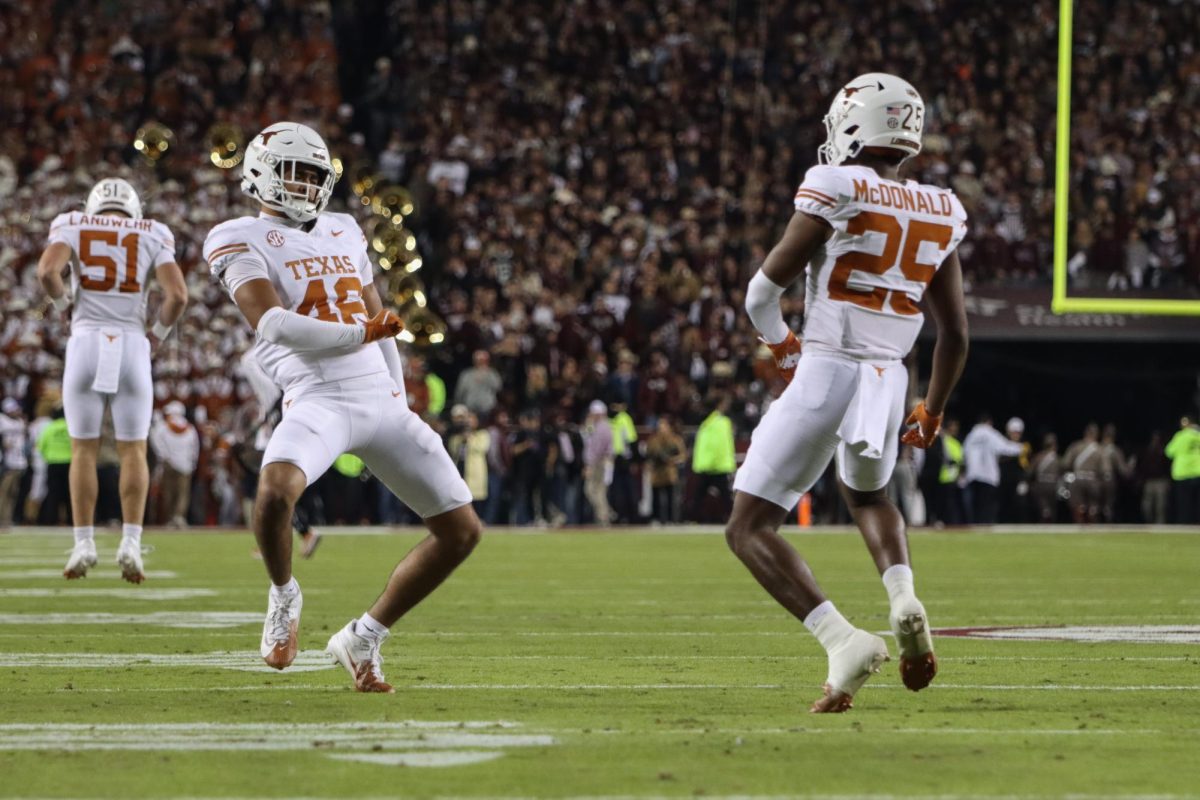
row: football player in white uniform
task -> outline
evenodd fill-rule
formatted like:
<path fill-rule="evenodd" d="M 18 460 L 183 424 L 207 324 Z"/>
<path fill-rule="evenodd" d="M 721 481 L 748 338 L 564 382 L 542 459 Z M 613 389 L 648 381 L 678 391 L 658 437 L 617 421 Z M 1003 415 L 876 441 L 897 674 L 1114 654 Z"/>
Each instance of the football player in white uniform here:
<path fill-rule="evenodd" d="M 182 315 L 187 299 L 187 286 L 175 258 L 175 240 L 170 230 L 160 222 L 142 217 L 141 201 L 130 183 L 118 178 L 101 179 L 90 192 L 84 211 L 60 214 L 51 223 L 48 244 L 38 264 L 38 278 L 54 306 L 62 312 L 71 306 L 71 333 L 66 348 L 63 383 L 63 406 L 72 444 L 69 477 L 75 544 L 63 574 L 69 579 L 84 577 L 97 558 L 93 536 L 93 520 L 98 491 L 96 465 L 105 405 L 111 406 L 120 463 L 119 489 L 124 531 L 116 556 L 124 579 L 135 584 L 144 581 L 140 539 L 149 482 L 146 445 L 154 405 L 150 355 Z M 158 316 L 147 337 L 145 326 L 148 279 L 151 269 L 164 294 Z M 63 271 L 70 267 L 70 290 L 64 285 Z"/>
<path fill-rule="evenodd" d="M 745 307 L 789 384 L 755 429 L 746 459 L 736 476 L 734 508 L 726 532 L 730 547 L 763 587 L 815 635 L 828 654 L 829 678 L 812 712 L 840 712 L 850 708 L 853 695 L 889 656 L 883 639 L 852 626 L 825 596 L 802 557 L 777 532 L 789 512 L 835 457 L 843 495 L 882 576 L 891 605 L 890 622 L 899 647 L 902 681 L 914 692 L 928 685 L 937 670 L 926 612 L 914 592 L 904 520 L 883 491 L 894 468 L 900 441 L 923 448 L 935 441 L 947 399 L 966 361 L 967 333 L 957 246 L 966 233 L 966 212 L 951 190 L 898 179 L 900 163 L 920 151 L 924 112 L 923 100 L 910 84 L 890 74 L 872 73 L 858 77 L 839 91 L 825 120 L 828 138 L 820 150 L 821 164 L 809 170 L 794 199 L 795 213 L 782 237 L 749 284 Z M 908 418 L 903 418 L 908 373 L 900 361 L 912 348 L 924 319 L 917 303 L 927 294 L 938 332 L 928 393 Z M 782 293 L 807 271 L 803 348 L 783 320 L 779 303 Z M 901 424 L 917 426 L 900 435 Z"/>
<path fill-rule="evenodd" d="M 227 221 L 210 231 L 203 256 L 256 333 L 254 357 L 283 392 L 284 413 L 265 450 L 255 503 L 253 528 L 272 583 L 260 650 L 267 665 L 284 670 L 296 657 L 302 596 L 292 573 L 291 519 L 298 496 L 344 452 L 356 453 L 382 482 L 423 518 L 431 533 L 397 564 L 382 594 L 362 617 L 352 621 L 329 640 L 326 651 L 349 671 L 359 692 L 392 692 L 381 671 L 380 647 L 393 623 L 430 593 L 471 553 L 481 534 L 481 525 L 472 508 L 472 496 L 435 432 L 407 407 L 401 360 L 394 339 L 404 328 L 399 318 L 382 306 L 362 232 L 349 214 L 323 213 L 336 180 L 325 143 L 313 129 L 284 121 L 264 129 L 247 146 L 241 189 L 260 205 L 260 214 Z"/>

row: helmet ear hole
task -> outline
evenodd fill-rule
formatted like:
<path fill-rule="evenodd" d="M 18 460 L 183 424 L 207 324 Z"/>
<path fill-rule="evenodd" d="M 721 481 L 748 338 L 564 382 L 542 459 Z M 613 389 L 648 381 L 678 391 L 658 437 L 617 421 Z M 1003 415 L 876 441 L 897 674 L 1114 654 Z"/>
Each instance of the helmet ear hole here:
<path fill-rule="evenodd" d="M 859 125 L 856 124 L 851 126 L 845 130 L 845 134 L 850 135 L 855 134 L 859 129 Z"/>

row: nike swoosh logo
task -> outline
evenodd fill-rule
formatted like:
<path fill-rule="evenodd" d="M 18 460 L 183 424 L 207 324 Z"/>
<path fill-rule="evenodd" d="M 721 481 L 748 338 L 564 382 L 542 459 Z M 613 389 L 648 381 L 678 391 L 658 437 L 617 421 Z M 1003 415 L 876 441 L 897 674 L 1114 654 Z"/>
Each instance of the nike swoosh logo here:
<path fill-rule="evenodd" d="M 395 397 L 400 397 L 403 393 L 404 392 L 398 391 L 392 391 L 392 396 Z"/>
<path fill-rule="evenodd" d="M 336 231 L 332 231 L 331 234 L 334 237 L 340 236 L 344 231 L 340 230 Z"/>

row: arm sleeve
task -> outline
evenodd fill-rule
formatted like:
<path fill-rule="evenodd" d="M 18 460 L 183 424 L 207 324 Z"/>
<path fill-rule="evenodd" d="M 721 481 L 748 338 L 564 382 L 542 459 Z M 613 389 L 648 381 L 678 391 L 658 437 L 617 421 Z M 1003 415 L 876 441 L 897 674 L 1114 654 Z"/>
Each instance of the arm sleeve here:
<path fill-rule="evenodd" d="M 342 348 L 363 343 L 365 332 L 365 327 L 324 321 L 302 316 L 277 306 L 267 310 L 260 319 L 257 328 L 257 336 L 264 341 L 285 346 L 298 351 L 316 351 Z"/>
<path fill-rule="evenodd" d="M 780 300 L 785 290 L 770 279 L 760 269 L 752 278 L 747 288 L 745 304 L 747 313 L 755 327 L 762 335 L 765 341 L 770 344 L 777 344 L 787 338 L 788 328 L 782 316 Z"/>
<path fill-rule="evenodd" d="M 389 371 L 398 389 L 403 389 L 405 385 L 402 360 L 399 354 L 398 348 L 393 338 L 389 337 L 385 337 L 377 342 L 381 350 Z"/>

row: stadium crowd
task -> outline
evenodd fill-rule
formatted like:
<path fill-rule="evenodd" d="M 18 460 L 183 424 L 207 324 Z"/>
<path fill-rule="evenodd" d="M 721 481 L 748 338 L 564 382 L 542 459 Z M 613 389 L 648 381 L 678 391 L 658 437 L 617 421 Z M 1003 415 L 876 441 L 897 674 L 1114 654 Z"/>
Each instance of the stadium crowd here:
<path fill-rule="evenodd" d="M 154 364 L 161 427 L 195 426 L 196 458 L 163 464 L 172 488 L 157 491 L 160 520 L 239 524 L 254 479 L 243 455 L 263 415 L 235 364 L 252 338 L 200 259 L 200 244 L 213 224 L 250 210 L 233 171 L 210 164 L 209 129 L 224 122 L 251 134 L 272 121 L 291 118 L 317 127 L 350 174 L 374 173 L 411 189 L 417 211 L 404 223 L 417 234 L 431 308 L 446 322 L 446 343 L 409 358 L 411 402 L 439 422 L 489 522 L 720 518 L 741 443 L 779 384 L 741 309 L 743 288 L 788 219 L 793 190 L 825 136 L 819 120 L 838 85 L 859 72 L 882 67 L 903 74 L 923 91 L 928 108 L 924 151 L 908 169 L 913 178 L 954 186 L 971 216 L 971 235 L 960 251 L 970 284 L 1044 284 L 1050 272 L 1057 3 L 1001 4 L 914 0 L 900 4 L 741 2 L 732 23 L 728 6 L 701 3 L 417 2 L 350 4 L 288 0 L 77 2 L 32 4 L 0 1 L 0 88 L 8 124 L 0 134 L 0 344 L 3 390 L 22 418 L 52 425 L 67 325 L 47 310 L 33 273 L 52 216 L 78 204 L 98 177 L 124 175 L 141 191 L 147 213 L 173 228 L 192 299 L 185 318 Z M 1096 0 L 1076 20 L 1077 70 L 1072 182 L 1074 271 L 1081 281 L 1180 288 L 1196 284 L 1200 171 L 1193 121 L 1200 84 L 1200 56 L 1171 31 L 1197 29 L 1197 6 L 1185 2 L 1127 5 Z M 405 514 L 348 460 L 323 481 L 329 519 L 397 522 Z M 153 119 L 173 133 L 153 163 L 132 147 L 134 132 Z M 335 206 L 370 215 L 343 178 Z M 179 476 L 190 462 L 192 497 L 179 514 Z M 785 299 L 790 323 L 799 324 L 803 286 Z"/>

